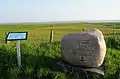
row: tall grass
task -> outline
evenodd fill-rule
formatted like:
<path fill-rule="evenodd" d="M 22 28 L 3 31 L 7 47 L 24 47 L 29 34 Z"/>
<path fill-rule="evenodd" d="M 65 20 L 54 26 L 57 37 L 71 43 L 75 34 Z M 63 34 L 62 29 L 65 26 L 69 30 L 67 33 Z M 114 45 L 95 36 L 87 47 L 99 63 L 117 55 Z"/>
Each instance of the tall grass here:
<path fill-rule="evenodd" d="M 60 52 L 61 47 L 60 42 L 54 42 L 50 43 L 46 41 L 40 41 L 36 42 L 32 41 L 27 41 L 29 42 L 22 42 L 21 45 L 22 63 L 22 67 L 20 68 L 18 68 L 17 63 L 16 53 L 16 49 L 15 44 L 11 45 L 4 45 L 0 46 L 0 79 L 36 79 L 34 78 L 43 79 L 77 79 L 75 78 L 69 74 L 62 71 L 62 67 L 57 64 L 58 59 L 61 58 L 61 54 L 60 56 L 61 50 Z M 119 78 L 120 68 L 120 57 L 119 44 L 120 46 L 119 38 L 107 37 L 109 38 L 105 38 L 107 46 L 107 50 L 105 59 L 105 63 L 104 68 L 105 66 L 105 74 L 104 78 L 107 79 L 117 79 Z M 82 77 L 81 79 L 83 79 Z"/>

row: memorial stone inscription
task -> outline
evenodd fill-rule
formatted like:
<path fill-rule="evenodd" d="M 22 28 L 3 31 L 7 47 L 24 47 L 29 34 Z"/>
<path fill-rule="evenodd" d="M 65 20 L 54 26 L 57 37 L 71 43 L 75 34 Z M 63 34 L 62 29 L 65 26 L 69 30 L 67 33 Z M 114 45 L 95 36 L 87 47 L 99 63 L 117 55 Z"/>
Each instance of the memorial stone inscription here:
<path fill-rule="evenodd" d="M 103 35 L 102 36 L 102 32 L 96 29 L 91 30 L 85 31 L 81 33 L 74 33 L 66 35 L 62 38 L 62 43 L 61 41 L 62 45 L 61 44 L 62 48 L 62 55 L 64 60 L 74 65 L 78 65 L 90 67 L 97 67 L 101 65 L 103 63 L 106 52 L 106 46 Z"/>

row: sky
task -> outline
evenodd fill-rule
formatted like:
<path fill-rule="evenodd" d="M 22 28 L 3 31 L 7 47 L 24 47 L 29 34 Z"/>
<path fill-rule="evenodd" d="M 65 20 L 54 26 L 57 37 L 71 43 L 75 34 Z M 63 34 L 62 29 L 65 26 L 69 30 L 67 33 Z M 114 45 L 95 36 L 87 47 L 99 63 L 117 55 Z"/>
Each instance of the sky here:
<path fill-rule="evenodd" d="M 68 21 L 85 20 L 120 20 L 120 0 L 0 0 L 0 23 L 11 23 L 28 22 L 43 22 L 60 21 Z"/>

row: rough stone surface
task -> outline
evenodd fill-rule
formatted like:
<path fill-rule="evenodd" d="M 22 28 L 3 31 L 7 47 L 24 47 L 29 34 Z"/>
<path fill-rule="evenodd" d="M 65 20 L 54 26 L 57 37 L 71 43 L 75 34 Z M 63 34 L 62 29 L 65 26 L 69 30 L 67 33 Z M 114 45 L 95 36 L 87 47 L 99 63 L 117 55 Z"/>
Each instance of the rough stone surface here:
<path fill-rule="evenodd" d="M 64 60 L 73 65 L 77 65 L 89 67 L 97 67 L 101 66 L 104 60 L 106 52 L 106 46 L 105 42 L 104 37 L 101 31 L 97 29 L 90 29 L 92 30 L 88 30 L 80 33 L 72 33 L 64 36 L 61 41 L 61 53 Z"/>

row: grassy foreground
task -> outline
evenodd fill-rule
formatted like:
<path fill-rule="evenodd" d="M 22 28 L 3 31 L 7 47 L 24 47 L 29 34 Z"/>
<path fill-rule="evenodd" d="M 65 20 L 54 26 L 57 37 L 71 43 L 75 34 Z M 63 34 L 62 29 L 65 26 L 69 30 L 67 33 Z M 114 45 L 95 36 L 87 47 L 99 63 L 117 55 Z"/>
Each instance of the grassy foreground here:
<path fill-rule="evenodd" d="M 113 23 L 109 24 L 105 23 L 95 23 L 97 24 L 89 23 L 83 23 L 69 24 L 65 23 L 67 24 L 56 24 L 55 23 L 54 28 L 52 24 L 26 24 L 6 25 L 0 25 L 0 79 L 37 79 L 37 78 L 34 77 L 37 75 L 38 79 L 82 79 L 80 75 L 78 78 L 75 78 L 68 73 L 63 72 L 61 66 L 57 65 L 57 61 L 60 57 L 61 59 L 61 54 L 60 47 L 61 49 L 60 41 L 61 37 L 66 34 L 73 32 L 79 32 L 83 30 L 83 29 L 96 28 L 100 29 L 103 33 L 104 34 L 107 46 L 107 50 L 106 54 L 104 67 L 105 69 L 105 74 L 104 79 L 120 79 L 120 43 L 119 39 L 120 31 L 119 23 Z M 20 70 L 17 66 L 16 49 L 15 43 L 5 44 L 5 33 L 11 31 L 28 31 L 29 34 L 28 39 L 27 41 L 22 41 L 21 44 L 22 63 L 22 67 Z M 53 43 L 49 43 L 48 41 L 49 39 L 49 35 L 50 29 L 53 29 L 54 31 L 54 41 Z M 46 41 L 40 41 L 41 39 Z M 98 78 L 93 78 L 96 79 L 100 79 Z M 113 35 L 116 34 L 118 35 Z M 115 36 L 117 37 L 112 37 Z"/>
<path fill-rule="evenodd" d="M 84 79 L 82 78 L 75 78 L 68 73 L 63 72 L 60 66 L 58 65 L 57 64 L 57 59 L 61 58 L 60 51 L 61 53 L 60 48 L 61 47 L 60 42 L 56 42 L 50 43 L 46 41 L 40 41 L 36 42 L 32 41 L 27 41 L 29 42 L 22 42 L 21 44 L 22 62 L 22 67 L 20 70 L 17 66 L 16 51 L 15 43 L 11 46 L 12 45 L 2 45 L 0 48 L 0 79 L 35 79 L 35 75 L 37 74 L 38 79 Z M 107 79 L 119 79 L 120 77 L 120 50 L 120 43 L 118 38 L 108 37 L 110 38 L 105 38 L 107 46 L 107 49 L 105 61 L 105 74 L 104 78 Z M 116 46 L 112 46 L 115 45 L 111 42 L 113 42 L 117 45 Z M 93 78 L 96 79 L 100 79 L 98 78 Z"/>

